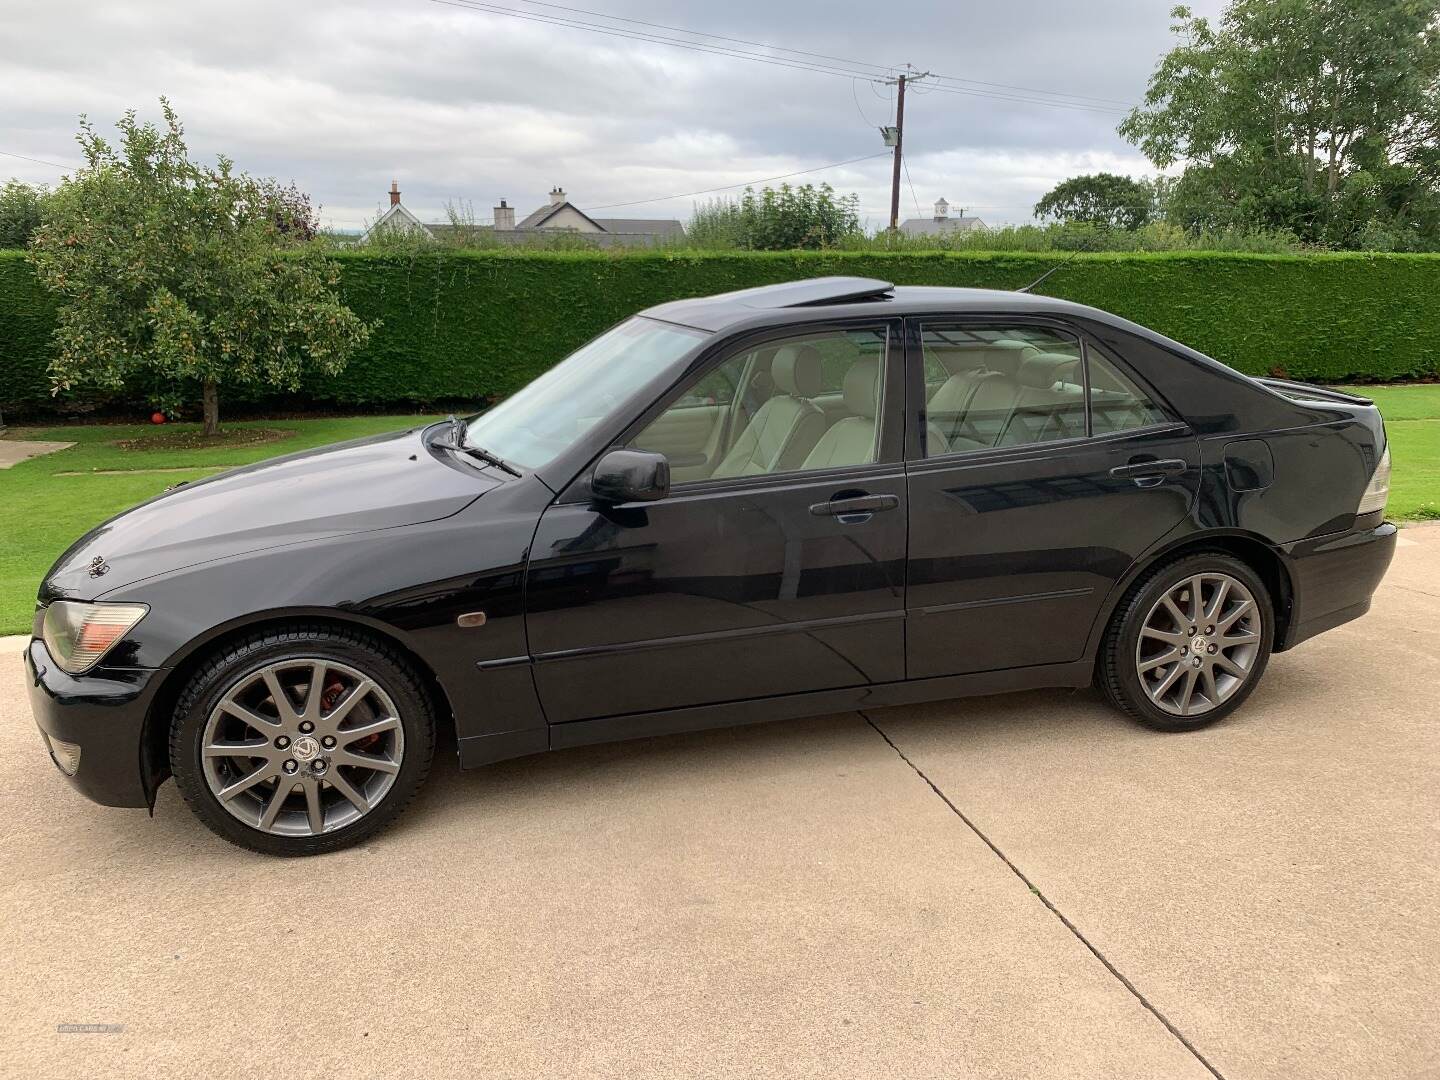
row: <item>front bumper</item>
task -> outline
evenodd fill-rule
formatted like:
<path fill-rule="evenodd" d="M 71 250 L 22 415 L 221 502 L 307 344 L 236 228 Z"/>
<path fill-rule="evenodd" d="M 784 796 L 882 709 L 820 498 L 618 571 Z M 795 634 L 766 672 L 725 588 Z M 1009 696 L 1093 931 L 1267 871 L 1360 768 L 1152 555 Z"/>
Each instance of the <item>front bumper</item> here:
<path fill-rule="evenodd" d="M 1394 555 L 1397 527 L 1384 521 L 1377 527 L 1295 543 L 1285 549 L 1294 591 L 1292 612 L 1285 640 L 1277 644 L 1277 651 L 1290 648 L 1320 633 L 1361 616 L 1369 610 L 1372 596 L 1389 566 Z"/>
<path fill-rule="evenodd" d="M 101 805 L 125 807 L 151 807 L 153 788 L 145 773 L 143 737 L 147 713 L 159 681 L 159 671 L 135 669 L 101 670 L 73 678 L 54 664 L 41 640 L 32 640 L 24 656 L 31 710 L 40 729 L 48 738 L 80 746 L 78 769 L 66 778 L 81 792 Z"/>

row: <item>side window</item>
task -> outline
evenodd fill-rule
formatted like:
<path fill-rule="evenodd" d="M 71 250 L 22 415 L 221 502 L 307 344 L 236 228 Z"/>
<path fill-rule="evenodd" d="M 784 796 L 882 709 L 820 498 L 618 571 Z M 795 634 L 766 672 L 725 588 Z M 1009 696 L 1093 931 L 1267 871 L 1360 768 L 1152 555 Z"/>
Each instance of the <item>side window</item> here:
<path fill-rule="evenodd" d="M 1169 419 L 1114 363 L 1092 345 L 1086 346 L 1090 385 L 1091 430 L 1093 434 L 1099 435 L 1127 430 L 1165 422 Z"/>
<path fill-rule="evenodd" d="M 696 377 L 662 413 L 653 419 L 629 442 L 632 447 L 666 454 L 675 483 L 867 464 L 877 459 L 879 417 L 887 343 L 885 327 L 871 329 L 832 331 L 775 341 L 735 353 Z"/>
<path fill-rule="evenodd" d="M 927 403 L 926 456 L 1072 438 L 1086 435 L 1083 360 L 1079 341 L 1070 335 L 1038 326 L 994 324 L 926 325 L 922 331 Z"/>
<path fill-rule="evenodd" d="M 674 403 L 673 408 L 702 407 L 731 404 L 735 397 L 741 372 L 733 365 L 727 364 L 714 369 L 707 375 L 701 378 L 690 391 Z"/>

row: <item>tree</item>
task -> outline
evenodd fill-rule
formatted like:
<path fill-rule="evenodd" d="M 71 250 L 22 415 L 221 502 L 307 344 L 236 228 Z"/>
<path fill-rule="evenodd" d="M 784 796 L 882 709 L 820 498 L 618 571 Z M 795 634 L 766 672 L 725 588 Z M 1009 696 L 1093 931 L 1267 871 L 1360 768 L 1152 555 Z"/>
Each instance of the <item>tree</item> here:
<path fill-rule="evenodd" d="M 696 208 L 688 231 L 692 242 L 706 247 L 736 247 L 753 250 L 781 250 L 828 247 L 860 232 L 857 194 L 837 196 L 830 184 L 794 186 L 783 184 L 777 189 L 766 187 L 759 192 L 747 187 L 738 201 L 716 200 Z"/>
<path fill-rule="evenodd" d="M 120 144 L 113 148 L 83 117 L 78 137 L 87 164 L 45 200 L 41 226 L 30 243 L 30 257 L 40 280 L 61 297 L 51 375 L 56 392 L 81 383 L 119 389 L 134 372 L 152 371 L 171 383 L 177 395 L 202 398 L 205 435 L 219 434 L 219 386 L 256 383 L 296 390 L 305 371 L 336 375 L 373 330 L 338 300 L 338 270 L 309 239 L 316 229 L 308 198 L 292 187 L 238 173 L 226 157 L 209 167 L 190 161 L 179 119 L 163 97 L 164 127 L 139 123 L 131 110 L 118 123 Z"/>
<path fill-rule="evenodd" d="M 24 248 L 40 225 L 42 203 L 48 195 L 48 189 L 43 186 L 34 186 L 12 179 L 0 189 L 0 248 Z"/>
<path fill-rule="evenodd" d="M 1249 226 L 1290 228 L 1306 240 L 1346 244 L 1377 220 L 1424 228 L 1440 181 L 1440 7 L 1435 0 L 1231 0 L 1217 27 L 1183 7 L 1172 9 L 1179 44 L 1162 59 L 1151 78 L 1144 105 L 1130 112 L 1118 129 L 1162 169 L 1184 161 L 1185 207 L 1212 205 L 1239 212 Z M 1363 170 L 1373 178 L 1357 186 L 1346 181 Z"/>
<path fill-rule="evenodd" d="M 1155 199 L 1153 189 L 1149 182 L 1109 173 L 1100 173 L 1073 177 L 1062 182 L 1046 194 L 1033 208 L 1038 218 L 1052 218 L 1064 224 L 1081 223 L 1130 231 L 1144 227 L 1151 218 Z"/>

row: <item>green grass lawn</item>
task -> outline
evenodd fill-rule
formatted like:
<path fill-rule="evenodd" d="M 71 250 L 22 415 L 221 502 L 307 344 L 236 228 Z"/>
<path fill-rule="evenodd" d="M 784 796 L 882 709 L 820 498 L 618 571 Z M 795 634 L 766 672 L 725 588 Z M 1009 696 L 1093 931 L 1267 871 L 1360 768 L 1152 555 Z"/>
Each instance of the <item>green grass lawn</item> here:
<path fill-rule="evenodd" d="M 258 445 L 192 449 L 121 449 L 115 443 L 141 437 L 198 430 L 198 425 L 106 425 L 11 429 L 5 437 L 75 442 L 73 447 L 0 470 L 0 634 L 26 632 L 31 627 L 37 584 L 59 554 L 94 525 L 180 481 L 205 477 L 223 469 L 347 439 L 400 429 L 435 419 L 421 416 L 370 416 L 225 424 L 226 429 L 272 429 L 289 433 L 283 439 Z"/>
<path fill-rule="evenodd" d="M 202 478 L 222 469 L 346 439 L 395 430 L 434 419 L 426 416 L 377 416 L 369 417 L 251 422 L 227 425 L 227 429 L 277 429 L 288 434 L 276 442 L 226 447 L 123 449 L 117 443 L 139 437 L 196 431 L 196 425 L 107 425 L 14 429 L 5 437 L 76 442 L 71 448 L 0 471 L 0 634 L 29 631 L 38 581 L 60 553 L 92 526 L 184 479 Z M 1440 518 L 1440 384 L 1356 387 L 1353 391 L 1374 398 L 1387 420 L 1393 463 L 1389 516 L 1396 519 Z"/>
<path fill-rule="evenodd" d="M 1374 399 L 1385 419 L 1392 460 L 1392 484 L 1386 515 L 1395 520 L 1440 519 L 1440 384 L 1416 384 L 1400 386 L 1363 386 L 1338 388 Z"/>

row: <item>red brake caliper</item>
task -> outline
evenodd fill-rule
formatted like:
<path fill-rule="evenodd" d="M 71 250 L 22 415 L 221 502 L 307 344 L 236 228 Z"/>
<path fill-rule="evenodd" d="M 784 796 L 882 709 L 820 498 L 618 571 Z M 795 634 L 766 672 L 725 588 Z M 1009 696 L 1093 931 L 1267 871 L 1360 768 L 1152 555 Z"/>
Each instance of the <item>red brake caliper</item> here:
<path fill-rule="evenodd" d="M 326 685 L 321 701 L 322 709 L 328 713 L 333 708 L 340 698 L 344 691 L 344 686 L 336 677 Z M 375 748 L 381 739 L 379 733 L 370 735 L 351 744 L 352 748 L 362 752 L 366 752 Z"/>

